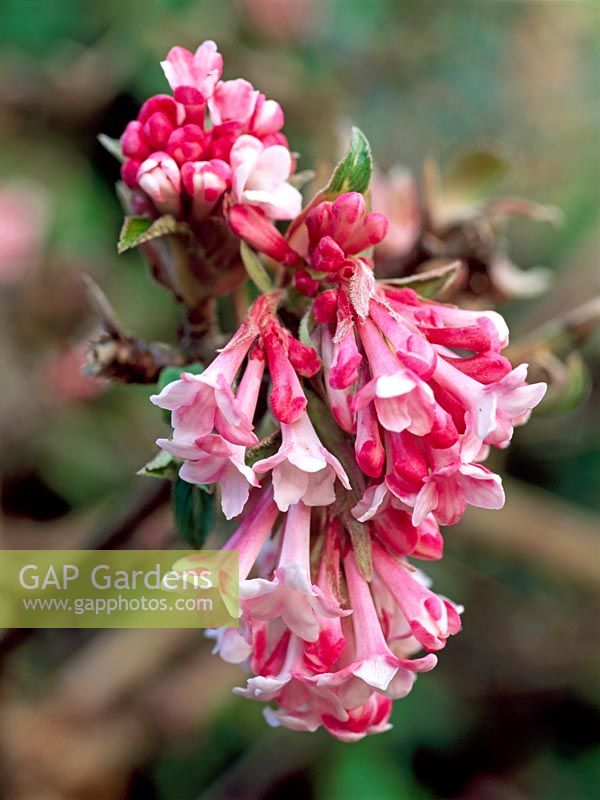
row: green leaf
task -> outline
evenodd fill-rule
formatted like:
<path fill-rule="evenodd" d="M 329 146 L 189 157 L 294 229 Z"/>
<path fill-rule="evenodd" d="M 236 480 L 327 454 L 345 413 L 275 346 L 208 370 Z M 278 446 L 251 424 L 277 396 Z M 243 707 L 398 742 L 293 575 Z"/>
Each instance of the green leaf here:
<path fill-rule="evenodd" d="M 188 483 L 177 476 L 174 481 L 172 494 L 175 524 L 178 532 L 183 539 L 193 547 L 199 549 L 203 546 L 204 542 L 214 523 L 215 514 L 214 509 L 214 495 L 210 494 L 207 487 Z"/>
<path fill-rule="evenodd" d="M 273 285 L 271 279 L 261 261 L 257 255 L 243 239 L 240 244 L 240 251 L 241 257 L 248 275 L 260 291 L 266 294 L 273 290 Z"/>
<path fill-rule="evenodd" d="M 120 234 L 118 245 L 118 252 L 122 253 L 157 238 L 172 234 L 191 234 L 188 224 L 177 221 L 174 216 L 168 214 L 162 216 L 155 220 L 144 216 L 126 216 Z"/>
<path fill-rule="evenodd" d="M 390 279 L 385 281 L 388 285 L 403 288 L 411 288 L 422 297 L 432 299 L 443 297 L 448 294 L 451 289 L 457 289 L 465 275 L 465 267 L 462 261 L 456 261 L 416 274 L 404 278 Z"/>
<path fill-rule="evenodd" d="M 102 133 L 97 137 L 100 143 L 107 151 L 121 162 L 125 162 L 125 158 L 122 153 L 120 140 L 112 138 Z"/>
<path fill-rule="evenodd" d="M 146 476 L 162 479 L 175 480 L 180 464 L 171 454 L 161 449 L 147 464 L 137 471 L 137 475 Z"/>
<path fill-rule="evenodd" d="M 160 392 L 165 386 L 174 381 L 180 379 L 182 373 L 201 374 L 205 369 L 204 365 L 199 362 L 195 362 L 181 366 L 168 366 L 163 368 L 159 376 L 157 383 L 157 392 Z"/>
<path fill-rule="evenodd" d="M 323 191 L 329 197 L 334 198 L 346 192 L 356 191 L 364 194 L 369 186 L 373 169 L 373 162 L 369 142 L 360 129 L 353 127 L 349 150 L 334 170 L 328 185 Z"/>
<path fill-rule="evenodd" d="M 321 202 L 334 200 L 343 193 L 354 191 L 361 193 L 369 200 L 368 192 L 373 170 L 373 161 L 370 146 L 366 137 L 357 127 L 353 127 L 350 145 L 346 154 L 336 167 L 326 187 L 316 193 L 310 202 L 289 226 L 286 236 L 291 247 L 299 246 L 297 239 L 300 235 L 300 230 L 311 210 Z"/>
<path fill-rule="evenodd" d="M 307 346 L 315 347 L 310 334 L 310 326 L 312 311 L 312 306 L 309 307 L 302 317 L 299 326 L 298 334 L 301 342 Z"/>

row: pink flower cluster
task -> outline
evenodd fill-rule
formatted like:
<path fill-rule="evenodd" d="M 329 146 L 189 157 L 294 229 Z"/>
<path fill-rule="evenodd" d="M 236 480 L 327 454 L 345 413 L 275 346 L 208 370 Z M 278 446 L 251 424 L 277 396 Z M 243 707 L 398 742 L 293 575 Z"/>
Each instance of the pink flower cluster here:
<path fill-rule="evenodd" d="M 258 297 L 236 333 L 202 374 L 185 373 L 150 399 L 171 413 L 172 435 L 157 444 L 179 462 L 179 477 L 189 483 L 215 486 L 224 516 L 240 522 L 224 549 L 239 551 L 241 627 L 214 631 L 215 649 L 228 662 L 244 664 L 250 676 L 238 694 L 263 702 L 268 723 L 310 732 L 322 727 L 345 742 L 388 729 L 393 700 L 407 696 L 418 673 L 432 669 L 449 636 L 459 632 L 461 607 L 431 590 L 429 580 L 408 559 L 434 560 L 443 557 L 441 526 L 458 523 L 468 504 L 491 509 L 504 505 L 502 479 L 483 465 L 491 448 L 504 448 L 544 395 L 545 384 L 527 384 L 527 364 L 514 367 L 502 353 L 509 340 L 503 317 L 492 311 L 469 310 L 423 298 L 405 284 L 374 278 L 373 248 L 410 249 L 421 222 L 410 216 L 411 235 L 402 243 L 384 215 L 368 211 L 363 195 L 352 191 L 319 203 L 319 195 L 303 210 L 301 195 L 289 180 L 296 165 L 282 130 L 284 118 L 281 108 L 242 79 L 222 81 L 223 60 L 214 42 L 206 41 L 193 53 L 175 46 L 161 65 L 173 93 L 151 97 L 122 134 L 123 179 L 133 192 L 134 208 L 152 216 L 168 212 L 193 226 L 199 243 L 214 217 L 224 217 L 233 233 L 280 265 L 277 288 Z M 285 235 L 273 222 L 291 220 Z M 225 269 L 218 258 L 213 278 Z M 192 570 L 200 558 L 179 566 Z"/>
<path fill-rule="evenodd" d="M 153 213 L 169 213 L 195 224 L 213 214 L 228 213 L 229 208 L 248 205 L 259 215 L 274 220 L 293 219 L 301 209 L 301 194 L 287 181 L 296 167 L 285 136 L 281 131 L 284 123 L 283 112 L 279 104 L 258 91 L 245 79 L 222 81 L 223 60 L 214 42 L 206 41 L 193 53 L 181 47 L 173 47 L 161 67 L 174 94 L 159 94 L 148 99 L 141 108 L 137 118 L 128 124 L 121 138 L 121 148 L 125 160 L 122 166 L 122 176 L 127 186 L 139 193 L 147 202 L 138 202 L 141 211 Z"/>
<path fill-rule="evenodd" d="M 507 447 L 515 426 L 523 424 L 545 393 L 545 384 L 526 384 L 527 365 L 512 366 L 500 352 L 509 342 L 503 317 L 492 311 L 471 311 L 421 298 L 414 290 L 376 281 L 367 252 L 385 238 L 388 222 L 382 214 L 368 213 L 363 196 L 353 192 L 320 203 L 291 223 L 287 238 L 249 205 L 231 215 L 234 228 L 254 246 L 284 264 L 293 265 L 296 288 L 307 297 L 311 344 L 284 324 L 285 289 L 260 296 L 232 340 L 201 375 L 184 374 L 151 400 L 172 413 L 173 437 L 157 443 L 183 462 L 179 475 L 192 483 L 218 484 L 224 515 L 242 519 L 225 548 L 240 551 L 241 630 L 217 630 L 215 648 L 227 662 L 244 663 L 252 676 L 239 694 L 271 704 L 264 710 L 268 723 L 311 732 L 322 726 L 342 741 L 353 741 L 388 728 L 392 701 L 408 694 L 418 673 L 432 669 L 449 636 L 459 631 L 461 608 L 430 590 L 427 578 L 406 559 L 440 559 L 444 546 L 439 526 L 459 522 L 467 505 L 499 509 L 505 501 L 500 477 L 482 465 L 491 447 Z M 261 386 L 269 386 L 270 419 L 282 435 L 278 450 L 254 462 L 248 449 L 257 444 L 254 421 Z M 357 526 L 368 533 L 371 544 L 368 570 L 351 545 L 350 531 Z M 322 430 L 339 431 L 349 447 L 333 453 L 322 443 Z M 307 401 L 312 392 L 326 405 L 330 419 L 314 415 Z"/>

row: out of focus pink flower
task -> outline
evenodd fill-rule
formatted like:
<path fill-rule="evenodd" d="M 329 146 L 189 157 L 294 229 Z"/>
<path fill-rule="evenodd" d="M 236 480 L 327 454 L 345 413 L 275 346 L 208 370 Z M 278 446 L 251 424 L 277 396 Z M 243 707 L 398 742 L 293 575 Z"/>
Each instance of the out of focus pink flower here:
<path fill-rule="evenodd" d="M 277 41 L 291 41 L 304 38 L 310 35 L 321 21 L 326 5 L 319 3 L 315 0 L 240 0 L 249 23 L 261 35 Z"/>
<path fill-rule="evenodd" d="M 104 391 L 109 385 L 109 381 L 99 378 L 86 375 L 84 371 L 86 360 L 87 345 L 79 344 L 57 353 L 48 360 L 42 372 L 43 387 L 57 403 L 62 404 L 82 402 L 92 399 Z"/>
<path fill-rule="evenodd" d="M 137 175 L 137 180 L 141 189 L 151 198 L 155 206 L 163 213 L 179 214 L 181 206 L 181 175 L 176 162 L 166 152 L 155 152 L 140 165 Z"/>
<path fill-rule="evenodd" d="M 411 173 L 404 167 L 397 165 L 385 174 L 375 171 L 372 183 L 372 194 L 373 208 L 388 217 L 389 225 L 387 237 L 378 245 L 377 253 L 385 258 L 400 258 L 410 254 L 419 236 L 422 225 L 419 198 L 415 180 Z"/>
<path fill-rule="evenodd" d="M 44 240 L 48 224 L 48 203 L 43 187 L 32 182 L 15 182 L 0 185 L 0 285 L 12 283 L 21 279 L 36 267 L 41 257 Z"/>

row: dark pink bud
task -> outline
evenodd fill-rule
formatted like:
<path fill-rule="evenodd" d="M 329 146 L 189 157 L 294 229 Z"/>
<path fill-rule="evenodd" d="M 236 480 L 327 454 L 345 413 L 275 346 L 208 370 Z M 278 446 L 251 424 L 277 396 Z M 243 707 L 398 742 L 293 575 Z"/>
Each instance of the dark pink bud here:
<path fill-rule="evenodd" d="M 313 307 L 313 314 L 316 322 L 320 324 L 332 324 L 336 322 L 337 316 L 337 298 L 338 292 L 334 289 L 329 289 L 321 294 L 315 299 Z"/>
<path fill-rule="evenodd" d="M 500 380 L 511 371 L 512 366 L 509 360 L 498 353 L 490 352 L 467 358 L 445 358 L 451 365 L 470 377 L 485 385 L 493 383 Z"/>
<path fill-rule="evenodd" d="M 421 330 L 430 343 L 443 345 L 447 347 L 451 347 L 470 350 L 477 352 L 483 352 L 489 350 L 492 346 L 492 339 L 482 324 L 462 327 L 433 327 L 421 326 Z"/>
<path fill-rule="evenodd" d="M 124 182 L 129 188 L 134 189 L 138 187 L 137 178 L 138 170 L 142 162 L 134 160 L 128 160 L 121 165 L 121 176 Z"/>
<path fill-rule="evenodd" d="M 355 254 L 374 246 L 378 244 L 384 239 L 387 234 L 389 225 L 387 218 L 381 214 L 373 212 L 365 216 L 363 222 L 359 225 L 357 229 L 346 242 L 344 249 L 347 254 Z"/>
<path fill-rule="evenodd" d="M 429 384 L 433 390 L 436 401 L 451 417 L 456 428 L 460 434 L 465 433 L 465 415 L 466 409 L 460 400 L 439 384 L 432 380 Z"/>
<path fill-rule="evenodd" d="M 190 86 L 180 86 L 175 89 L 174 94 L 175 101 L 185 110 L 185 122 L 197 125 L 204 129 L 206 113 L 206 100 L 200 91 Z"/>
<path fill-rule="evenodd" d="M 428 466 L 419 446 L 419 437 L 404 431 L 400 433 L 388 433 L 387 437 L 391 447 L 394 470 L 399 476 L 409 484 L 421 487 L 423 479 L 429 474 Z"/>
<path fill-rule="evenodd" d="M 366 210 L 366 203 L 363 195 L 357 192 L 348 192 L 338 197 L 333 203 L 331 225 L 329 233 L 344 249 L 347 241 L 354 232 L 355 228 L 361 217 L 365 216 Z"/>
<path fill-rule="evenodd" d="M 295 285 L 298 291 L 308 297 L 314 297 L 317 293 L 319 289 L 320 283 L 319 281 L 311 277 L 310 273 L 304 269 L 298 269 L 295 274 Z"/>
<path fill-rule="evenodd" d="M 160 112 L 157 112 L 148 118 L 143 127 L 143 131 L 146 138 L 154 150 L 161 150 L 165 149 L 170 136 L 174 129 L 172 122 L 166 115 Z"/>
<path fill-rule="evenodd" d="M 262 341 L 267 359 L 272 382 L 271 403 L 273 413 L 280 422 L 291 423 L 297 421 L 305 411 L 307 406 L 307 401 L 296 373 L 289 359 L 283 340 L 283 333 L 277 323 L 270 321 L 265 327 L 262 333 Z"/>
<path fill-rule="evenodd" d="M 324 201 L 315 207 L 308 215 L 306 219 L 306 224 L 309 236 L 309 242 L 311 249 L 317 246 L 331 222 L 332 214 L 332 202 Z"/>
<path fill-rule="evenodd" d="M 212 158 L 229 161 L 231 150 L 239 134 L 238 127 L 235 123 L 231 124 L 226 124 L 212 130 L 209 146 L 209 156 Z"/>
<path fill-rule="evenodd" d="M 321 366 L 321 361 L 315 349 L 302 343 L 289 334 L 288 337 L 288 355 L 289 359 L 297 373 L 305 377 L 310 378 L 317 374 Z"/>
<path fill-rule="evenodd" d="M 419 542 L 419 530 L 412 525 L 410 515 L 402 510 L 388 507 L 385 512 L 375 518 L 371 524 L 372 532 L 394 553 L 401 556 L 411 555 Z"/>
<path fill-rule="evenodd" d="M 452 419 L 451 415 L 440 406 L 436 404 L 434 420 L 431 431 L 423 437 L 424 442 L 434 449 L 444 449 L 453 446 L 458 440 L 459 436 L 458 431 Z"/>
<path fill-rule="evenodd" d="M 173 127 L 179 124 L 183 121 L 180 117 L 180 112 L 174 99 L 170 95 L 161 94 L 149 98 L 142 106 L 138 115 L 138 120 L 144 125 L 154 113 L 161 113 L 171 122 Z"/>
<path fill-rule="evenodd" d="M 125 157 L 134 159 L 140 162 L 144 160 L 150 153 L 150 149 L 143 132 L 143 126 L 138 120 L 129 122 L 121 138 L 121 144 L 122 152 Z"/>
<path fill-rule="evenodd" d="M 409 288 L 399 288 L 385 287 L 385 293 L 389 300 L 406 305 L 413 306 L 423 306 L 424 304 L 422 300 L 414 290 Z"/>
<path fill-rule="evenodd" d="M 311 260 L 312 265 L 315 270 L 326 273 L 335 272 L 341 267 L 344 262 L 344 253 L 336 242 L 332 238 L 325 236 L 319 242 L 312 255 Z"/>
<path fill-rule="evenodd" d="M 203 158 L 207 137 L 203 130 L 197 125 L 191 124 L 187 124 L 182 127 L 178 128 L 172 132 L 169 138 L 167 146 L 167 152 L 180 164 L 190 161 L 201 161 Z"/>
<path fill-rule="evenodd" d="M 385 461 L 385 452 L 373 404 L 369 404 L 357 413 L 357 431 L 355 443 L 355 452 L 358 465 L 364 473 L 373 478 L 378 478 L 381 474 Z"/>

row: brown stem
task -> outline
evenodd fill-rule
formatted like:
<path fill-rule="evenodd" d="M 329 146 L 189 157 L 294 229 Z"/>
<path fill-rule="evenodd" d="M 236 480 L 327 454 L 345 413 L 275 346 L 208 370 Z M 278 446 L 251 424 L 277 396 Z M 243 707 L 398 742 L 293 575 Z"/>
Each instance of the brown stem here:
<path fill-rule="evenodd" d="M 127 336 L 116 336 L 106 333 L 90 343 L 87 359 L 86 373 L 127 383 L 138 383 L 147 384 L 156 383 L 162 369 L 167 366 L 176 365 L 182 366 L 185 362 L 181 353 L 166 345 L 159 343 L 149 343 L 141 339 L 137 339 Z"/>

